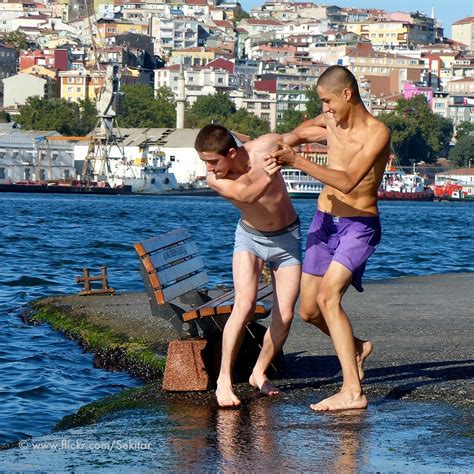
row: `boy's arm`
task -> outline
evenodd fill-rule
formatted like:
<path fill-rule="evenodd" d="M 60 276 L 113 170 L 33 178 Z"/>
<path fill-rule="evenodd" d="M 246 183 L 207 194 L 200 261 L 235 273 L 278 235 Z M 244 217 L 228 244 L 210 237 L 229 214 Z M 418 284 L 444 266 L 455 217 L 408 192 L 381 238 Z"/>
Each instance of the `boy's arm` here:
<path fill-rule="evenodd" d="M 381 126 L 373 134 L 364 146 L 351 160 L 347 170 L 336 170 L 315 164 L 299 155 L 287 144 L 282 142 L 280 143 L 281 149 L 271 154 L 282 166 L 290 166 L 306 173 L 326 184 L 346 194 L 350 193 L 364 178 L 373 166 L 376 160 L 383 150 L 388 148 L 390 141 L 390 132 L 387 127 Z"/>
<path fill-rule="evenodd" d="M 228 199 L 244 203 L 251 204 L 255 203 L 266 191 L 268 187 L 272 182 L 279 171 L 281 167 L 274 159 L 269 157 L 265 161 L 263 169 L 254 170 L 249 173 L 251 180 L 251 184 L 244 184 L 240 182 L 224 178 L 218 180 L 212 172 L 207 175 L 207 182 L 211 188 L 218 192 L 222 196 Z"/>
<path fill-rule="evenodd" d="M 291 146 L 295 146 L 300 144 L 314 142 L 325 142 L 327 139 L 327 135 L 325 115 L 321 114 L 313 119 L 306 120 L 292 131 L 281 135 L 281 141 Z"/>

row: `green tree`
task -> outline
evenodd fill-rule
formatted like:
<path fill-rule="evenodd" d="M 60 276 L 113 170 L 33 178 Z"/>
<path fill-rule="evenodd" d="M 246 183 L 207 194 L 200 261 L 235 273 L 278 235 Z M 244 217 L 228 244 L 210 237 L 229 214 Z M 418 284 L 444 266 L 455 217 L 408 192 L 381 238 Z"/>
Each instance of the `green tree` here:
<path fill-rule="evenodd" d="M 4 111 L 0 111 L 0 123 L 9 123 L 11 120 L 11 115 Z"/>
<path fill-rule="evenodd" d="M 308 100 L 306 103 L 306 112 L 307 118 L 314 118 L 322 113 L 322 103 L 317 93 L 315 87 L 306 90 L 306 96 Z"/>
<path fill-rule="evenodd" d="M 77 134 L 84 136 L 94 129 L 97 124 L 98 117 L 97 116 L 97 110 L 95 101 L 88 99 L 80 99 L 78 103 L 79 105 L 80 115 L 77 128 Z"/>
<path fill-rule="evenodd" d="M 169 88 L 163 87 L 157 90 L 155 98 L 154 92 L 152 87 L 147 85 L 130 85 L 122 87 L 123 97 L 117 118 L 119 126 L 128 128 L 141 127 L 173 127 L 176 122 L 176 107 L 173 95 Z"/>
<path fill-rule="evenodd" d="M 187 124 L 191 124 L 196 127 L 201 127 L 209 123 L 219 123 L 224 124 L 228 116 L 236 112 L 236 108 L 234 103 L 226 93 L 219 92 L 213 95 L 202 96 L 198 97 L 189 110 L 186 116 Z"/>
<path fill-rule="evenodd" d="M 250 14 L 247 12 L 242 8 L 240 3 L 237 3 L 237 5 L 234 9 L 233 16 L 233 22 L 236 23 L 240 22 L 242 19 L 246 18 L 250 18 Z"/>
<path fill-rule="evenodd" d="M 458 166 L 462 167 L 471 165 L 472 161 L 474 161 L 474 136 L 470 135 L 465 135 L 458 139 L 455 146 L 450 152 L 448 156 L 449 160 L 453 162 Z"/>
<path fill-rule="evenodd" d="M 54 130 L 64 135 L 77 135 L 81 133 L 80 123 L 81 119 L 81 113 L 80 104 L 73 102 L 67 102 L 66 100 L 57 98 L 51 99 L 41 98 L 37 96 L 27 98 L 25 105 L 21 107 L 17 122 L 25 129 L 50 131 Z"/>
<path fill-rule="evenodd" d="M 277 126 L 276 131 L 278 133 L 286 133 L 292 130 L 301 124 L 304 120 L 305 113 L 291 109 L 284 110 L 282 122 Z"/>
<path fill-rule="evenodd" d="M 469 134 L 474 133 L 474 123 L 467 121 L 462 121 L 456 128 L 456 138 L 459 139 L 464 136 Z"/>
<path fill-rule="evenodd" d="M 28 43 L 26 34 L 22 32 L 18 31 L 10 31 L 12 32 L 5 33 L 2 40 L 4 43 L 9 44 L 13 46 L 18 49 L 25 49 L 28 47 Z"/>
<path fill-rule="evenodd" d="M 381 114 L 378 118 L 389 127 L 392 133 L 392 145 L 401 165 L 408 166 L 413 160 L 431 163 L 435 161 L 439 155 L 447 149 L 452 136 L 453 127 L 451 121 L 431 112 L 426 98 L 422 95 L 418 95 L 410 99 L 402 99 L 398 101 L 395 113 Z"/>
<path fill-rule="evenodd" d="M 225 119 L 224 124 L 229 130 L 234 130 L 254 138 L 269 132 L 270 130 L 269 123 L 244 109 L 238 109 L 235 113 L 231 114 Z"/>

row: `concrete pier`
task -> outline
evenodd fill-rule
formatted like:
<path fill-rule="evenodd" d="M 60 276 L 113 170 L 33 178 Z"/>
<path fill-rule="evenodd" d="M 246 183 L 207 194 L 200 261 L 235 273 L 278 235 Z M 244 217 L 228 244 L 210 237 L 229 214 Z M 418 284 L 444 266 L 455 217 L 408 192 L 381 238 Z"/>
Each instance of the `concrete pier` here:
<path fill-rule="evenodd" d="M 361 294 L 350 288 L 343 304 L 353 324 L 355 334 L 362 339 L 370 339 L 374 345 L 374 351 L 367 361 L 365 387 L 369 399 L 384 397 L 397 399 L 436 400 L 450 404 L 466 406 L 472 404 L 474 391 L 474 360 L 472 335 L 474 326 L 474 273 L 451 274 L 401 278 L 365 284 L 365 292 Z M 111 296 L 79 296 L 73 295 L 40 299 L 35 305 L 46 313 L 55 311 L 79 322 L 84 322 L 109 330 L 124 340 L 138 340 L 164 356 L 168 342 L 176 337 L 166 321 L 152 317 L 145 293 L 125 293 Z M 284 349 L 286 369 L 275 383 L 282 389 L 295 392 L 311 390 L 329 392 L 336 390 L 340 383 L 340 367 L 329 338 L 313 327 L 296 318 Z M 237 389 L 247 391 L 246 383 Z"/>

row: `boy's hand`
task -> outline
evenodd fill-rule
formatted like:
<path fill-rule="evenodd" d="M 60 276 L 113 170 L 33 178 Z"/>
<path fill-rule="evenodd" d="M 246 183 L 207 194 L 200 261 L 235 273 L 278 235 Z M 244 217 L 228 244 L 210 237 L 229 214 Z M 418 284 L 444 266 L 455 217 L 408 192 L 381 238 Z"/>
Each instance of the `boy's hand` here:
<path fill-rule="evenodd" d="M 275 158 L 279 165 L 289 166 L 293 166 L 295 162 L 297 156 L 295 152 L 292 147 L 283 142 L 279 141 L 278 144 L 280 149 L 271 153 L 271 157 Z"/>
<path fill-rule="evenodd" d="M 279 165 L 276 161 L 276 159 L 271 156 L 265 157 L 263 169 L 270 179 L 271 180 L 273 180 L 276 175 L 281 169 L 281 165 Z"/>

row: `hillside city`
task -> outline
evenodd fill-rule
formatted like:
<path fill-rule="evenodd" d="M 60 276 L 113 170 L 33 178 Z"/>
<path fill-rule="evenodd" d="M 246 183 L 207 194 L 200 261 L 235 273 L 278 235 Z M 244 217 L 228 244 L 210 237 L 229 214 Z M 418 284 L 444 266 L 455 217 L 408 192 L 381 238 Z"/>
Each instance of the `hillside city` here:
<path fill-rule="evenodd" d="M 405 165 L 421 161 L 434 164 L 440 158 L 453 158 L 451 165 L 467 169 L 463 176 L 474 186 L 470 169 L 474 145 L 474 17 L 461 18 L 452 25 L 452 38 L 447 38 L 435 12 L 392 12 L 379 9 L 352 8 L 284 0 L 267 1 L 247 12 L 236 1 L 204 0 L 37 0 L 4 0 L 0 5 L 0 120 L 0 181 L 39 179 L 68 178 L 78 175 L 79 166 L 61 160 L 87 161 L 88 142 L 43 139 L 51 136 L 86 135 L 91 129 L 73 133 L 49 129 L 39 134 L 21 118 L 28 108 L 39 111 L 45 100 L 62 99 L 81 114 L 88 101 L 96 105 L 100 116 L 106 88 L 115 98 L 113 108 L 119 115 L 139 86 L 147 87 L 170 104 L 173 123 L 159 117 L 138 126 L 123 120 L 119 139 L 123 145 L 140 150 L 151 143 L 161 148 L 157 158 L 165 158 L 179 183 L 189 182 L 203 174 L 201 163 L 192 163 L 183 156 L 193 150 L 194 129 L 203 124 L 198 120 L 190 120 L 187 114 L 210 97 L 224 97 L 241 116 L 255 130 L 283 132 L 294 121 L 303 120 L 311 111 L 309 103 L 319 76 L 332 64 L 347 66 L 358 79 L 363 101 L 373 116 L 408 116 L 416 106 L 417 117 L 430 117 L 430 130 L 420 131 L 426 143 L 418 156 L 401 158 Z M 47 146 L 59 174 L 55 177 L 51 163 L 41 171 L 36 160 Z M 311 159 L 324 163 L 325 146 L 310 145 Z M 395 141 L 397 121 L 386 119 Z M 440 134 L 434 138 L 426 135 L 439 128 Z M 14 159 L 23 155 L 23 169 Z M 415 99 L 424 96 L 423 104 Z"/>

